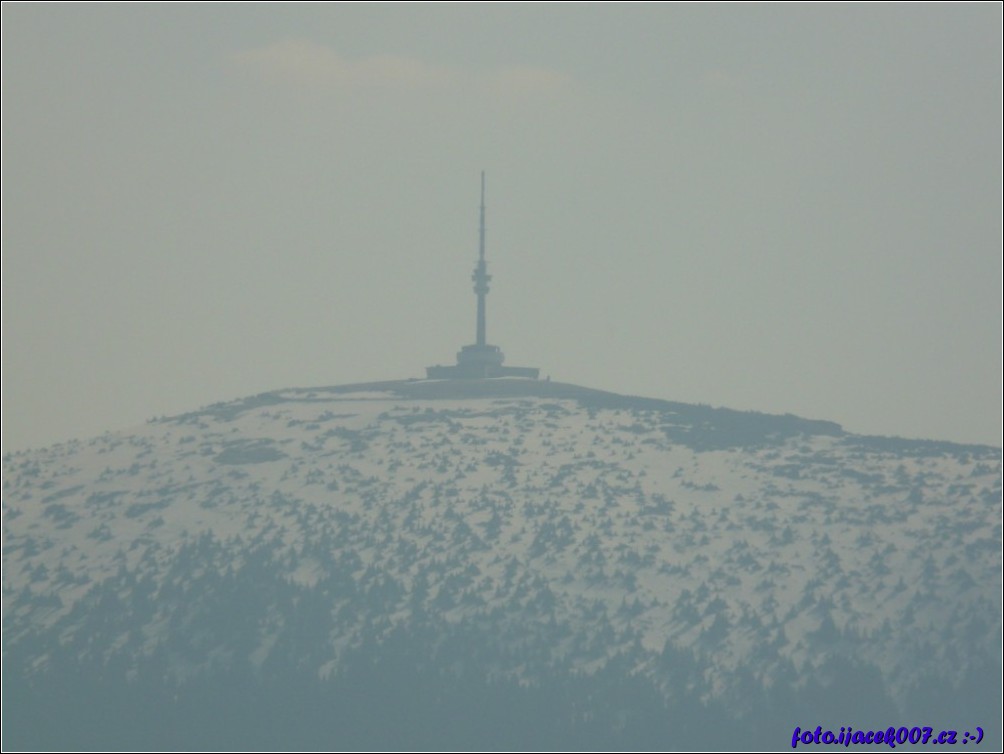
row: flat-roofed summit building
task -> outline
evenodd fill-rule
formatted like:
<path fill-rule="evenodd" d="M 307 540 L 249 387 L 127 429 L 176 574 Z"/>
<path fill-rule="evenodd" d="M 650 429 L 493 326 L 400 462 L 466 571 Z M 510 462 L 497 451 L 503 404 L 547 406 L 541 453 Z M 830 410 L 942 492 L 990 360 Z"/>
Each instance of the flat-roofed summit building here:
<path fill-rule="evenodd" d="M 477 302 L 476 344 L 462 346 L 457 355 L 457 365 L 443 365 L 430 366 L 426 368 L 428 379 L 481 379 L 497 377 L 521 377 L 537 379 L 539 375 L 539 368 L 527 367 L 503 366 L 504 355 L 499 346 L 488 344 L 486 340 L 486 298 L 491 277 L 487 272 L 487 264 L 485 258 L 485 214 L 484 191 L 485 187 L 484 172 L 481 172 L 481 195 L 479 237 L 479 257 L 472 276 Z"/>

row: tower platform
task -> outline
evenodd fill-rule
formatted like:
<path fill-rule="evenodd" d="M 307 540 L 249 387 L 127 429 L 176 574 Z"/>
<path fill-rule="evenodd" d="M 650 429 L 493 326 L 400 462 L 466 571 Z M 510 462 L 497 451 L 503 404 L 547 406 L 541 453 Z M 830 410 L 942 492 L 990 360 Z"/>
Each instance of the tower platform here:
<path fill-rule="evenodd" d="M 480 379 L 496 377 L 524 377 L 534 379 L 539 378 L 539 368 L 503 366 L 504 356 L 500 348 L 493 345 L 469 345 L 463 347 L 457 355 L 457 364 L 449 366 L 431 366 L 426 368 L 428 379 Z"/>

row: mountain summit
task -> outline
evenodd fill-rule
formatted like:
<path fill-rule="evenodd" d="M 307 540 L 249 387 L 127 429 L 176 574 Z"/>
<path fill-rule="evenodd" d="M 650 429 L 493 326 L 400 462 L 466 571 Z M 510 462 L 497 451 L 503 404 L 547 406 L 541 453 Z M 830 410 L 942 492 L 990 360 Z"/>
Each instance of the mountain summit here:
<path fill-rule="evenodd" d="M 637 398 L 550 381 L 498 379 L 405 381 L 276 391 L 150 422 L 135 429 L 4 458 L 4 748 L 122 749 L 788 748 L 794 728 L 925 726 L 1000 734 L 1001 449 L 853 435 L 834 423 Z"/>

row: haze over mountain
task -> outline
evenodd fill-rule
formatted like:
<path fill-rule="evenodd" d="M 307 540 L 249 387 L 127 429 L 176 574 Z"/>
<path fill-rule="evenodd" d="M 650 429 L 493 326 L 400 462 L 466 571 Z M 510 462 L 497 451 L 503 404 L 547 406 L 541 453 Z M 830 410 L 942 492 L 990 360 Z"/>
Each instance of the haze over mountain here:
<path fill-rule="evenodd" d="M 796 728 L 915 729 L 986 731 L 985 749 L 1001 745 L 1001 455 L 1000 442 L 1000 4 L 826 6 L 566 6 L 204 5 L 49 5 L 3 4 L 3 744 L 5 749 L 546 749 L 787 748 Z M 489 201 L 482 182 L 474 323 L 467 320 L 477 170 L 494 177 Z M 425 365 L 427 378 L 257 393 L 260 389 L 413 375 Z M 535 377 L 542 372 L 651 399 Z M 189 410 L 219 396 L 253 396 Z"/>
<path fill-rule="evenodd" d="M 145 426 L 4 457 L 4 748 L 780 748 L 790 746 L 793 728 L 914 726 L 987 731 L 987 751 L 1000 738 L 1001 450 L 993 447 L 853 435 L 830 422 L 623 396 L 555 382 L 500 379 L 405 381 L 271 392 L 149 422 Z"/>
<path fill-rule="evenodd" d="M 490 176 L 488 244 L 497 294 L 491 336 L 516 364 L 538 365 L 554 379 L 628 394 L 832 419 L 852 432 L 1001 445 L 1001 317 L 1002 7 L 999 3 L 853 4 L 558 4 L 192 3 L 3 3 L 3 101 L 2 450 L 21 450 L 91 436 L 223 399 L 294 385 L 326 385 L 414 376 L 470 338 L 468 274 L 475 247 L 478 170 Z"/>

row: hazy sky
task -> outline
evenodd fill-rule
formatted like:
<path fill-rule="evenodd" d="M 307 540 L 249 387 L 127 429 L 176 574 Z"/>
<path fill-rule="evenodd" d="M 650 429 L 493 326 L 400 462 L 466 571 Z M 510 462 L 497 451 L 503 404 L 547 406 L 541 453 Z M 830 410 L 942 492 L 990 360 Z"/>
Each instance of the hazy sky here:
<path fill-rule="evenodd" d="M 1002 407 L 1001 4 L 901 6 L 532 5 L 99 5 L 3 4 L 3 448 L 22 449 L 138 424 L 147 419 L 272 389 L 423 376 L 425 365 L 453 363 L 457 348 L 474 340 L 475 300 L 469 277 L 476 257 L 479 172 L 487 172 L 489 294 L 488 340 L 503 347 L 510 365 L 538 366 L 555 380 L 652 397 L 834 420 L 853 432 L 1000 444 Z"/>

